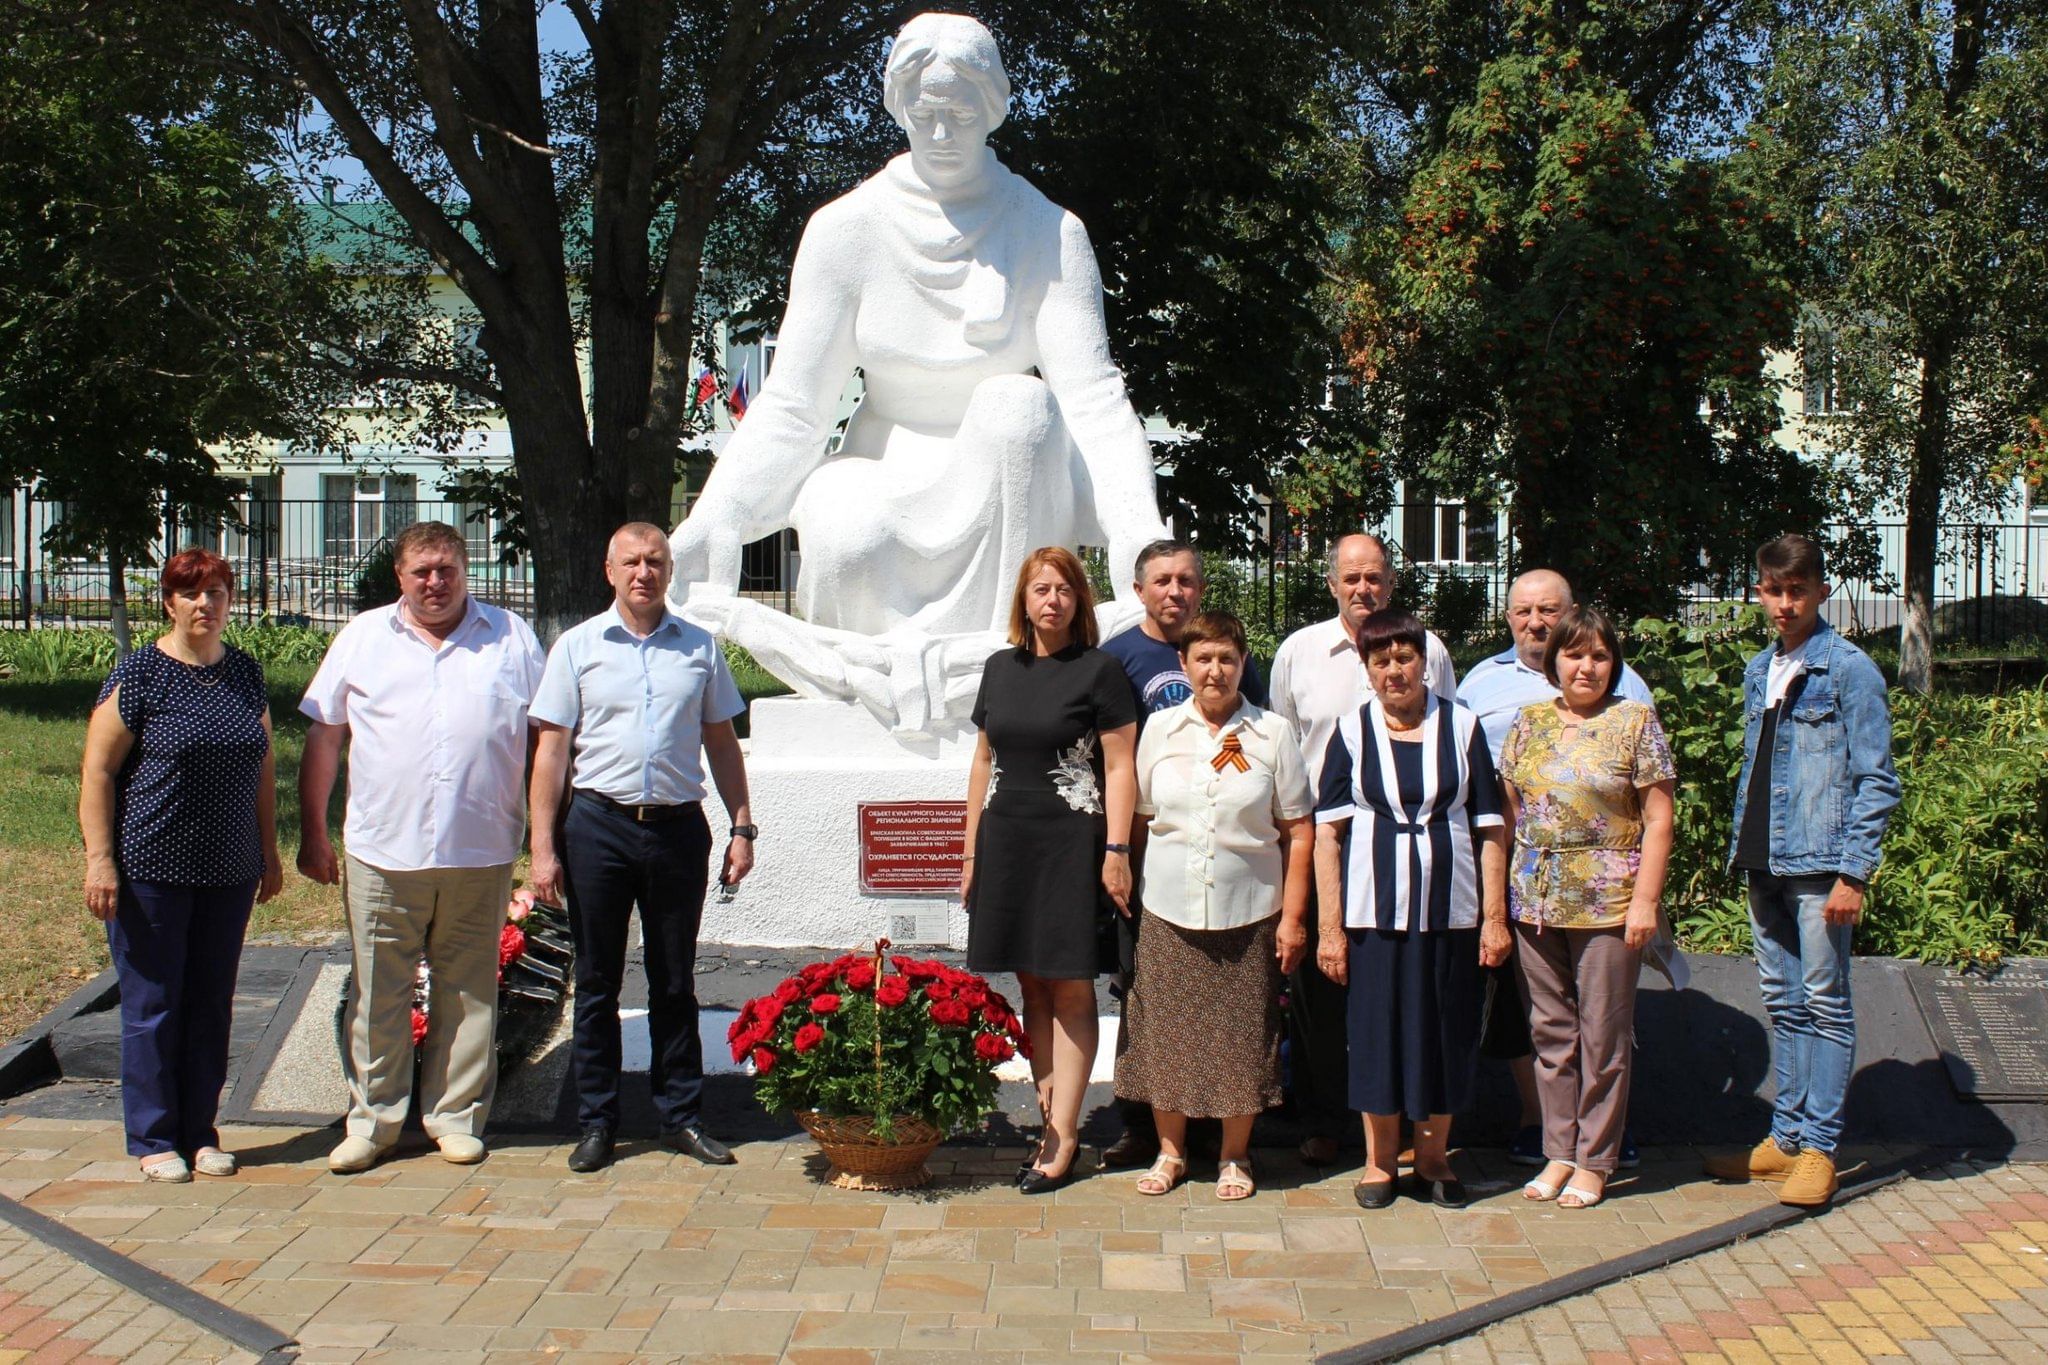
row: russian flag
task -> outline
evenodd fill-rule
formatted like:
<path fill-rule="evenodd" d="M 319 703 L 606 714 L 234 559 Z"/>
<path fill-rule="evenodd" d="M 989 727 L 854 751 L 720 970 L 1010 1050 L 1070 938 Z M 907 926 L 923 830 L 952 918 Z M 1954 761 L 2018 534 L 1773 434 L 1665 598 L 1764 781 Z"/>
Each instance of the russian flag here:
<path fill-rule="evenodd" d="M 716 394 L 718 390 L 717 374 L 707 365 L 696 378 L 693 401 L 694 405 L 701 407 L 709 402 Z"/>
<path fill-rule="evenodd" d="M 728 409 L 735 424 L 742 420 L 747 410 L 749 398 L 746 373 L 743 368 L 735 377 L 726 401 Z"/>

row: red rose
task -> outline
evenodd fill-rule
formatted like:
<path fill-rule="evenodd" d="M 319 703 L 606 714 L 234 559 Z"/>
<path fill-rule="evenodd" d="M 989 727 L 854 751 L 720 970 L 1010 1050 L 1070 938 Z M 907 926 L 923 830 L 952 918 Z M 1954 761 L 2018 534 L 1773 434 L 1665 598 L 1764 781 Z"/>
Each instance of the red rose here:
<path fill-rule="evenodd" d="M 786 1004 L 793 1003 L 807 993 L 805 983 L 798 978 L 792 977 L 781 982 L 774 988 L 773 995 L 776 999 Z"/>
<path fill-rule="evenodd" d="M 1008 1011 L 998 1001 L 992 1000 L 981 1008 L 982 1019 L 991 1026 L 1000 1029 L 1008 1029 L 1012 1021 Z"/>
<path fill-rule="evenodd" d="M 985 1033 L 978 1036 L 975 1041 L 975 1049 L 978 1057 L 989 1062 L 1000 1062 L 1008 1060 L 1014 1053 L 1014 1049 L 1010 1043 L 999 1035 Z"/>
<path fill-rule="evenodd" d="M 831 993 L 825 993 L 815 996 L 810 1002 L 809 1007 L 812 1012 L 821 1015 L 830 1014 L 837 1011 L 841 1003 L 839 995 Z"/>
<path fill-rule="evenodd" d="M 757 1075 L 765 1075 L 770 1073 L 774 1068 L 777 1059 L 775 1053 L 767 1047 L 756 1047 L 752 1054 L 752 1059 Z"/>
<path fill-rule="evenodd" d="M 417 1007 L 413 1007 L 411 1014 L 411 1028 L 413 1043 L 416 1048 L 423 1044 L 428 1028 L 428 1017 L 426 1013 Z"/>
<path fill-rule="evenodd" d="M 800 1054 L 806 1053 L 825 1039 L 825 1031 L 816 1023 L 807 1023 L 798 1028 L 794 1036 L 792 1045 L 795 1051 Z"/>
<path fill-rule="evenodd" d="M 972 1009 L 979 1009 L 987 1003 L 989 995 L 985 984 L 974 980 L 970 980 L 960 986 L 957 992 L 959 998 Z"/>
<path fill-rule="evenodd" d="M 732 1043 L 752 1025 L 756 1002 L 748 1002 L 736 1016 L 727 1033 L 728 1043 Z"/>
<path fill-rule="evenodd" d="M 772 1027 L 781 1017 L 785 1009 L 784 1003 L 779 999 L 768 997 L 756 1002 L 755 1021 L 764 1027 Z"/>
<path fill-rule="evenodd" d="M 942 981 L 934 980 L 925 987 L 925 994 L 932 1001 L 946 1001 L 954 998 L 955 992 L 951 985 Z"/>
<path fill-rule="evenodd" d="M 910 991 L 910 983 L 906 977 L 899 975 L 892 975 L 883 978 L 876 987 L 876 1002 L 880 1008 L 894 1008 L 902 1005 L 907 1001 Z"/>
<path fill-rule="evenodd" d="M 970 1012 L 964 1004 L 957 1000 L 949 999 L 935 1002 L 931 1008 L 931 1017 L 938 1024 L 955 1027 L 965 1026 L 969 1022 Z"/>
<path fill-rule="evenodd" d="M 853 964 L 845 971 L 846 985 L 855 991 L 866 991 L 873 987 L 875 980 L 875 968 L 871 962 L 863 960 Z"/>
<path fill-rule="evenodd" d="M 815 991 L 831 980 L 836 973 L 836 967 L 828 963 L 816 963 L 806 967 L 799 973 L 799 979 L 807 992 Z"/>

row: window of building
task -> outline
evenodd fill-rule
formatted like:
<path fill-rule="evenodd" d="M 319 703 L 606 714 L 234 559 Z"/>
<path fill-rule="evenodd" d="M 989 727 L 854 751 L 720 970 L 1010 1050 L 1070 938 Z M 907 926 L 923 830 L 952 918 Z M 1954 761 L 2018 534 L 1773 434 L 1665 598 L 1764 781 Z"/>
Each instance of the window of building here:
<path fill-rule="evenodd" d="M 1478 500 L 1438 501 L 1428 485 L 1410 484 L 1405 488 L 1409 499 L 1400 509 L 1400 539 L 1404 555 L 1411 563 L 1492 563 L 1497 559 L 1499 539 L 1496 511 L 1490 503 Z"/>
<path fill-rule="evenodd" d="M 410 475 L 358 476 L 359 475 L 323 475 L 322 544 L 325 558 L 360 559 L 415 520 L 416 478 Z"/>
<path fill-rule="evenodd" d="M 1802 392 L 1804 413 L 1809 416 L 1828 416 L 1843 410 L 1841 399 L 1835 340 L 1831 331 L 1821 324 L 1810 323 L 1802 329 L 1800 352 L 1802 371 Z"/>

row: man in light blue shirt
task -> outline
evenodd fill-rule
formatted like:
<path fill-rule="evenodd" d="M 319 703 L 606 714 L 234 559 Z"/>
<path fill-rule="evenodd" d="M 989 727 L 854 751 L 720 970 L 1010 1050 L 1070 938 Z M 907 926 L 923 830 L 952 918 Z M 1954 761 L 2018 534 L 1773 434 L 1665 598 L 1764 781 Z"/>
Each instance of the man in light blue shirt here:
<path fill-rule="evenodd" d="M 533 887 L 543 901 L 566 901 L 577 952 L 572 1054 L 582 1138 L 568 1161 L 572 1171 L 594 1171 L 610 1163 L 618 1123 L 622 1042 L 619 1009 L 632 909 L 639 904 L 649 993 L 650 1077 L 663 1145 L 711 1164 L 732 1164 L 731 1153 L 701 1127 L 702 1051 L 694 986 L 696 948 L 713 838 L 703 810 L 706 768 L 733 822 L 720 881 L 735 884 L 751 870 L 755 838 L 744 762 L 732 722 L 745 705 L 714 637 L 666 608 L 672 565 L 666 534 L 649 523 L 629 523 L 612 535 L 604 567 L 616 594 L 612 607 L 570 629 L 555 643 L 529 714 L 538 735 L 531 789 Z M 558 819 L 565 794 L 571 795 L 568 814 Z"/>
<path fill-rule="evenodd" d="M 1561 690 L 1544 675 L 1543 659 L 1553 626 L 1574 601 L 1569 583 L 1554 570 L 1538 569 L 1523 574 L 1510 585 L 1506 617 L 1513 641 L 1508 649 L 1475 665 L 1458 685 L 1458 700 L 1477 714 L 1495 763 L 1499 762 L 1508 731 L 1524 706 L 1557 698 Z M 1512 960 L 1497 969 L 1482 1045 L 1482 1055 L 1509 1063 L 1521 1101 L 1521 1119 L 1509 1150 L 1511 1160 L 1524 1165 L 1544 1165 L 1527 1011 L 1521 1004 Z M 1624 663 L 1617 696 L 1654 705 L 1654 698 L 1642 678 Z M 1633 1136 L 1624 1135 L 1621 1163 L 1632 1168 L 1638 1159 Z"/>
<path fill-rule="evenodd" d="M 1556 699 L 1561 691 L 1544 676 L 1543 657 L 1552 626 L 1574 601 L 1569 583 L 1555 571 L 1540 568 L 1521 575 L 1510 586 L 1506 619 L 1514 641 L 1508 649 L 1475 665 L 1459 683 L 1457 699 L 1477 714 L 1496 764 L 1500 759 L 1506 735 L 1520 709 L 1532 703 Z M 1616 696 L 1655 705 L 1652 693 L 1642 678 L 1625 663 Z"/>

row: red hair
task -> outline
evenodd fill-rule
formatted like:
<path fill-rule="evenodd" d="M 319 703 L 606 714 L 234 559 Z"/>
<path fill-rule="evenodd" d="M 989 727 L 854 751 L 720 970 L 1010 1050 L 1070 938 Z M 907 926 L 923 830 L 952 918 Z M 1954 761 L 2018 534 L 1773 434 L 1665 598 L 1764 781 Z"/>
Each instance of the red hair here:
<path fill-rule="evenodd" d="M 1011 645 L 1029 648 L 1035 636 L 1026 605 L 1026 589 L 1041 568 L 1050 567 L 1061 575 L 1073 591 L 1076 603 L 1076 614 L 1072 629 L 1073 640 L 1091 648 L 1099 642 L 1094 598 L 1084 565 L 1070 550 L 1059 546 L 1048 546 L 1032 550 L 1020 567 L 1014 588 L 1008 635 Z"/>
<path fill-rule="evenodd" d="M 228 560 L 211 551 L 196 547 L 189 547 L 168 558 L 163 565 L 160 576 L 160 594 L 166 600 L 174 594 L 198 590 L 220 582 L 232 594 L 235 585 L 233 568 Z"/>

